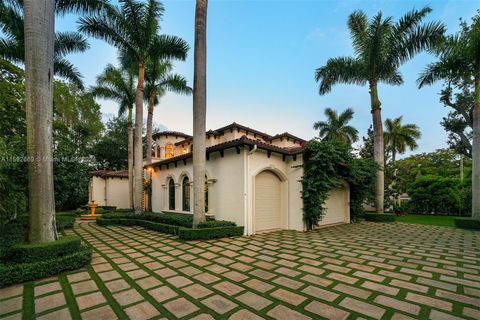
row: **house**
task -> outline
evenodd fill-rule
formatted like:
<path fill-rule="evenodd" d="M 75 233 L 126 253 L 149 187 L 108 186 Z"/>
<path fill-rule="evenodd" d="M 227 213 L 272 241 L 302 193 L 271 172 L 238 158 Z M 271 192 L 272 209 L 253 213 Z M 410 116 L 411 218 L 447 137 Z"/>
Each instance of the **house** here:
<path fill-rule="evenodd" d="M 302 187 L 300 180 L 303 174 L 302 147 L 306 141 L 287 132 L 280 134 L 272 135 L 235 123 L 206 132 L 206 165 L 205 206 L 207 214 L 212 215 L 218 220 L 229 220 L 245 227 L 245 233 L 249 235 L 270 230 L 283 229 L 304 230 L 301 193 Z M 173 131 L 166 131 L 154 134 L 155 152 L 152 164 L 145 167 L 151 176 L 152 190 L 152 212 L 163 212 L 192 213 L 193 203 L 193 191 L 192 142 L 192 137 L 184 133 Z M 349 222 L 349 188 L 347 184 L 341 188 L 332 190 L 326 204 L 326 214 L 320 224 L 329 225 Z"/>
<path fill-rule="evenodd" d="M 89 204 L 93 201 L 99 206 L 114 206 L 118 208 L 129 208 L 128 174 L 127 170 L 122 171 L 100 170 L 98 171 L 94 171 L 90 173 L 89 194 Z"/>

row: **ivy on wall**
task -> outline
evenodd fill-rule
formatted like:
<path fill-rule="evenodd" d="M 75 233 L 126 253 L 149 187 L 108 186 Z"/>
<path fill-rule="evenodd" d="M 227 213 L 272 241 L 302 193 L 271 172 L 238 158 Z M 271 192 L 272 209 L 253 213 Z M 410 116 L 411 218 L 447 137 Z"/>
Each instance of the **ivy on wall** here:
<path fill-rule="evenodd" d="M 357 158 L 353 155 L 351 146 L 339 141 L 321 141 L 316 139 L 310 141 L 306 144 L 303 157 L 304 161 L 304 174 L 301 180 L 303 188 L 302 193 L 303 205 L 303 219 L 306 226 L 307 230 L 312 230 L 322 219 L 325 214 L 325 203 L 332 189 L 341 187 L 345 181 L 350 185 L 350 206 L 351 216 L 355 216 L 363 211 L 362 205 L 375 182 L 375 177 L 378 167 L 373 160 Z"/>

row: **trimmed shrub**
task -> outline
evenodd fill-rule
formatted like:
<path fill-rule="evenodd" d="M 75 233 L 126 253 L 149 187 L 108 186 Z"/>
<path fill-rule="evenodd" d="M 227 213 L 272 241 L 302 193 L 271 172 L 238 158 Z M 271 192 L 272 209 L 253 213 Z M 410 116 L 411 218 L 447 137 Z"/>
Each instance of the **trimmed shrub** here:
<path fill-rule="evenodd" d="M 466 218 L 455 218 L 454 220 L 456 227 L 464 229 L 467 229 L 480 230 L 480 220 L 476 219 Z"/>
<path fill-rule="evenodd" d="M 56 221 L 57 229 L 60 233 L 61 232 L 65 229 L 72 229 L 74 226 L 75 221 L 76 217 L 75 215 L 71 215 L 57 214 L 56 217 Z"/>
<path fill-rule="evenodd" d="M 236 224 L 235 222 L 220 220 L 209 220 L 211 221 L 207 221 L 198 225 L 198 228 L 212 228 L 229 227 L 236 226 Z"/>
<path fill-rule="evenodd" d="M 176 226 L 149 221 L 137 219 L 126 219 L 122 218 L 114 219 L 104 219 L 102 216 L 96 219 L 97 224 L 101 226 L 119 225 L 126 226 L 140 226 L 152 230 L 165 233 L 176 235 L 178 232 L 178 226 Z"/>
<path fill-rule="evenodd" d="M 78 236 L 63 236 L 56 241 L 37 244 L 18 244 L 11 247 L 6 255 L 5 260 L 9 263 L 21 263 L 38 261 L 52 259 L 73 253 L 79 249 L 81 241 Z"/>
<path fill-rule="evenodd" d="M 107 219 L 136 219 L 149 221 L 159 223 L 165 224 L 185 227 L 190 228 L 193 223 L 193 216 L 188 214 L 168 213 L 145 213 L 138 215 L 131 213 L 106 213 L 102 215 L 102 218 Z M 208 221 L 212 221 L 212 218 L 207 218 Z"/>
<path fill-rule="evenodd" d="M 8 286 L 8 285 L 30 281 L 58 274 L 65 271 L 78 269 L 90 263 L 92 256 L 92 252 L 90 248 L 84 246 L 80 246 L 77 251 L 64 256 L 46 260 L 44 259 L 40 261 L 27 263 L 13 264 L 0 264 L 0 287 Z"/>
<path fill-rule="evenodd" d="M 101 208 L 106 211 L 116 211 L 117 209 L 117 207 L 115 206 L 101 206 L 98 208 Z"/>
<path fill-rule="evenodd" d="M 375 222 L 395 222 L 395 215 L 391 214 L 386 214 L 370 213 L 366 213 L 365 215 L 365 219 L 366 221 Z"/>
<path fill-rule="evenodd" d="M 195 229 L 180 227 L 178 231 L 179 238 L 183 240 L 198 240 L 202 239 L 202 240 L 219 238 L 235 236 L 239 236 L 243 235 L 244 227 L 230 226 L 214 228 L 207 228 Z"/>
<path fill-rule="evenodd" d="M 2 259 L 8 252 L 11 247 L 16 244 L 25 242 L 27 238 L 28 226 L 28 216 L 21 216 L 16 219 L 9 222 L 5 224 L 0 226 L 0 259 Z"/>

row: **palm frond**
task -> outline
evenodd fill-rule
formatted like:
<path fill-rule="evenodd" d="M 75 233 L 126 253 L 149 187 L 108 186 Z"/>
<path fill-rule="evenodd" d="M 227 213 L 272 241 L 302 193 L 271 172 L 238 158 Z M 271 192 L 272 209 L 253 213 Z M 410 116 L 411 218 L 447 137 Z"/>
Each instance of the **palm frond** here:
<path fill-rule="evenodd" d="M 351 57 L 340 57 L 338 58 L 332 58 L 328 60 L 326 65 L 317 69 L 315 73 L 315 81 L 320 82 L 319 89 L 319 93 L 323 95 L 331 91 L 332 86 L 338 83 L 364 85 L 368 81 L 364 64 L 361 61 Z"/>
<path fill-rule="evenodd" d="M 366 14 L 362 11 L 355 11 L 348 17 L 348 28 L 349 26 L 354 51 L 356 55 L 360 55 L 366 51 L 366 47 L 367 39 L 368 35 L 366 31 L 367 25 L 367 18 Z"/>
<path fill-rule="evenodd" d="M 78 88 L 82 89 L 83 91 L 84 87 L 82 77 L 80 73 L 76 67 L 71 63 L 65 59 L 56 59 L 54 62 L 54 74 L 68 80 L 78 86 Z"/>
<path fill-rule="evenodd" d="M 190 48 L 188 43 L 180 37 L 168 35 L 161 35 L 156 37 L 155 37 L 150 54 L 155 59 L 164 60 L 175 59 L 184 61 Z"/>
<path fill-rule="evenodd" d="M 57 32 L 55 35 L 55 54 L 58 56 L 63 56 L 72 53 L 83 52 L 89 48 L 89 45 L 86 38 L 84 38 L 82 34 L 75 32 Z"/>
<path fill-rule="evenodd" d="M 165 88 L 166 90 L 180 94 L 183 94 L 188 95 L 192 93 L 192 88 L 188 86 L 188 84 L 186 78 L 178 74 L 172 74 L 168 76 L 167 76 L 159 86 Z"/>

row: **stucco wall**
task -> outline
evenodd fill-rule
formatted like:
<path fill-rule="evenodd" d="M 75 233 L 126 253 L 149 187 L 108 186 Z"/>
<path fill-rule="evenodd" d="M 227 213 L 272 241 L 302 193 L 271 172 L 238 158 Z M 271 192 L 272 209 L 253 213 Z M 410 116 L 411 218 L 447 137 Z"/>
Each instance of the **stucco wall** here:
<path fill-rule="evenodd" d="M 90 190 L 89 201 L 90 203 L 93 199 L 97 205 L 102 206 L 115 206 L 118 208 L 129 208 L 128 183 L 128 179 L 124 178 L 123 179 L 117 178 L 108 178 L 104 179 L 100 177 L 94 176 L 90 180 Z M 106 198 L 105 195 L 105 190 L 106 192 Z"/>
<path fill-rule="evenodd" d="M 319 224 L 322 225 L 326 225 L 334 223 L 338 223 L 336 218 L 335 222 L 330 218 L 329 213 L 335 212 L 334 213 L 343 217 L 341 222 L 345 223 L 349 223 L 350 212 L 349 201 L 350 197 L 349 192 L 349 185 L 345 182 L 343 187 L 334 189 L 330 192 L 329 196 L 326 201 L 325 206 L 327 212 L 325 216 Z"/>
<path fill-rule="evenodd" d="M 105 180 L 101 178 L 96 176 L 92 176 L 90 179 L 90 187 L 89 202 L 94 201 L 97 205 L 102 206 L 106 205 L 105 204 Z"/>
<path fill-rule="evenodd" d="M 218 152 L 210 154 L 210 159 L 206 163 L 209 192 L 209 214 L 215 215 L 216 219 L 233 221 L 240 225 L 244 224 L 243 214 L 244 210 L 243 165 L 243 157 L 237 154 L 235 149 L 225 150 L 223 159 Z M 188 159 L 186 166 L 183 161 L 177 161 L 177 168 L 172 162 L 167 170 L 164 165 L 161 170 L 153 171 L 152 178 L 152 209 L 154 212 L 167 211 L 173 211 L 168 209 L 168 194 L 167 183 L 172 176 L 176 185 L 175 201 L 176 199 L 175 212 L 182 212 L 182 198 L 181 177 L 187 175 L 192 182 L 193 180 L 193 174 L 192 159 Z M 193 184 L 191 187 L 191 199 L 190 206 L 193 211 Z"/>
<path fill-rule="evenodd" d="M 303 203 L 301 197 L 302 186 L 300 181 L 303 174 L 302 162 L 302 154 L 297 155 L 294 161 L 292 156 L 287 156 L 284 162 L 282 156 L 272 152 L 269 158 L 265 150 L 250 151 L 249 148 L 241 148 L 238 155 L 235 149 L 225 149 L 223 159 L 218 152 L 210 153 L 210 159 L 206 163 L 209 186 L 209 213 L 214 214 L 216 219 L 233 221 L 240 225 L 245 227 L 245 234 L 253 234 L 255 230 L 255 177 L 264 170 L 268 170 L 276 174 L 281 181 L 282 203 L 282 228 L 303 231 L 304 227 L 303 218 Z M 152 178 L 152 208 L 154 212 L 168 211 L 168 178 L 173 177 L 176 187 L 176 212 L 182 212 L 182 197 L 181 178 L 186 175 L 193 181 L 192 159 L 187 159 L 186 166 L 183 161 L 178 161 L 176 167 L 172 162 L 167 170 L 164 165 L 161 170 L 154 171 Z M 327 209 L 330 213 L 339 214 L 345 217 L 344 222 L 348 222 L 349 210 L 349 195 L 348 186 L 342 189 L 332 191 L 333 198 L 327 200 Z M 191 191 L 191 210 L 193 210 L 193 185 Z M 329 223 L 327 219 L 320 224 Z"/>

